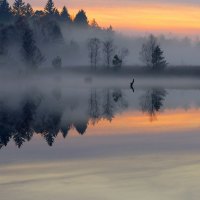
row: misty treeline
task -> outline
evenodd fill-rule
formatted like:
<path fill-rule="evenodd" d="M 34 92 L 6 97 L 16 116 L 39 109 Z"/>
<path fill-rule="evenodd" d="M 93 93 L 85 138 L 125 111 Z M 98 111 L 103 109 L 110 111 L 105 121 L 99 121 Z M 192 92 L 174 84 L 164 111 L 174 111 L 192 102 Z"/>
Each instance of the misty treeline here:
<path fill-rule="evenodd" d="M 44 9 L 45 10 L 38 10 L 34 11 L 30 4 L 26 4 L 21 0 L 15 0 L 11 8 L 7 0 L 4 0 L 0 2 L 0 53 L 2 62 L 5 60 L 15 65 L 21 61 L 27 66 L 31 68 L 36 68 L 47 61 L 53 65 L 57 69 L 62 67 L 62 57 L 69 57 L 73 56 L 76 60 L 79 56 L 79 45 L 81 45 L 78 41 L 72 40 L 68 41 L 68 36 L 65 37 L 63 29 L 74 32 L 79 32 L 79 30 L 95 31 L 107 35 L 109 35 L 113 33 L 112 27 L 106 28 L 101 28 L 94 19 L 90 23 L 84 10 L 79 11 L 74 18 L 70 15 L 65 5 L 60 13 L 52 0 L 48 0 Z M 6 56 L 11 59 L 3 60 Z"/>
<path fill-rule="evenodd" d="M 198 65 L 199 61 L 199 54 L 198 54 L 200 43 L 197 39 L 194 46 L 192 42 L 189 38 L 178 39 L 176 38 L 168 38 L 162 35 L 157 37 L 152 35 L 136 37 L 130 37 L 124 36 L 113 30 L 112 26 L 105 28 L 99 26 L 95 19 L 89 21 L 86 12 L 81 9 L 73 18 L 65 5 L 60 11 L 55 6 L 53 0 L 48 0 L 43 10 L 34 10 L 28 2 L 27 4 L 22 0 L 15 0 L 13 5 L 9 5 L 8 0 L 0 0 L 0 64 L 1 68 L 26 69 L 33 69 L 51 67 L 57 70 L 65 67 L 86 66 L 90 66 L 92 70 L 101 69 L 105 69 L 120 70 L 124 65 L 137 66 L 147 66 L 147 68 L 156 71 L 162 70 L 168 65 Z"/>
<path fill-rule="evenodd" d="M 118 70 L 124 65 L 126 57 L 129 55 L 129 49 L 125 47 L 117 47 L 114 40 L 114 32 L 111 26 L 108 28 L 101 28 L 94 18 L 90 23 L 84 10 L 79 11 L 73 19 L 65 5 L 59 13 L 58 9 L 55 6 L 53 0 L 48 0 L 43 10 L 38 10 L 34 11 L 31 5 L 20 0 L 15 0 L 12 6 L 10 6 L 7 0 L 2 0 L 0 3 L 0 20 L 1 24 L 0 29 L 0 51 L 1 65 L 3 66 L 8 65 L 16 67 L 17 66 L 24 66 L 29 69 L 35 69 L 44 63 L 49 64 L 57 70 L 70 63 L 65 57 L 72 58 L 71 64 L 73 64 L 73 59 L 77 60 L 81 58 L 80 52 L 84 50 L 79 47 L 82 41 L 68 40 L 68 37 L 63 30 L 67 29 L 75 33 L 81 30 L 88 30 L 92 33 L 85 40 L 85 44 L 87 52 L 87 59 L 92 69 L 96 70 L 99 67 Z M 148 41 L 143 46 L 140 55 L 142 61 L 153 69 L 165 67 L 166 63 L 163 56 L 163 53 L 155 37 L 151 35 Z"/>

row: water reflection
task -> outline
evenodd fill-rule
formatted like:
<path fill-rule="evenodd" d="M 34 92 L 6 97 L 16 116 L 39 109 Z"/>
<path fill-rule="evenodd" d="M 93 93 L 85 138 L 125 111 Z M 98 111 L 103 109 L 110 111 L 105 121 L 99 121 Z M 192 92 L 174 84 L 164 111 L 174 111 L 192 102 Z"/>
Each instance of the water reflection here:
<path fill-rule="evenodd" d="M 40 134 L 46 141 L 49 146 L 52 146 L 56 137 L 58 136 L 59 132 L 62 133 L 63 137 L 66 137 L 70 129 L 76 129 L 78 133 L 82 135 L 86 132 L 89 122 L 91 122 L 94 126 L 99 120 L 104 119 L 110 121 L 114 118 L 115 114 L 121 110 L 124 110 L 128 106 L 121 90 L 119 89 L 101 89 L 103 90 L 92 89 L 90 93 L 87 101 L 81 99 L 77 100 L 76 98 L 66 102 L 62 98 L 62 94 L 59 88 L 55 88 L 51 94 L 53 101 L 46 103 L 50 99 L 48 95 L 43 94 L 38 91 L 31 92 L 22 99 L 19 104 L 10 106 L 2 99 L 0 106 L 0 148 L 7 145 L 12 138 L 19 149 L 25 141 L 30 141 L 34 134 Z"/>
<path fill-rule="evenodd" d="M 150 116 L 150 120 L 152 121 L 156 119 L 156 115 L 160 110 L 163 106 L 165 98 L 167 94 L 166 90 L 162 89 L 150 89 L 146 91 L 144 95 L 141 96 L 141 100 L 140 102 L 141 108 L 143 112 L 148 114 Z"/>
<path fill-rule="evenodd" d="M 130 127 L 145 129 L 146 117 L 147 114 L 150 118 L 149 123 L 152 123 L 158 126 L 159 122 L 155 124 L 155 120 L 161 118 L 163 123 L 163 116 L 157 117 L 158 113 L 162 110 L 168 109 L 164 104 L 169 103 L 169 99 L 176 101 L 175 96 L 164 89 L 157 88 L 136 90 L 134 95 L 131 90 L 123 90 L 118 88 L 96 89 L 96 88 L 77 91 L 66 91 L 59 87 L 48 91 L 42 91 L 38 89 L 32 89 L 22 95 L 23 94 L 18 95 L 13 98 L 13 93 L 11 96 L 3 94 L 0 100 L 0 148 L 6 146 L 10 141 L 14 141 L 17 147 L 21 147 L 26 142 L 31 140 L 35 134 L 43 137 L 49 146 L 52 146 L 57 136 L 62 135 L 65 139 L 70 131 L 74 130 L 81 135 L 84 135 L 88 129 L 92 127 L 101 128 L 100 126 L 105 126 L 109 129 L 108 124 L 117 125 L 119 130 L 123 133 L 133 131 Z M 126 114 L 124 118 L 119 115 L 122 113 Z M 170 95 L 167 102 L 164 100 Z M 173 109 L 177 106 L 178 105 L 172 105 Z M 137 117 L 139 112 L 139 117 Z M 127 128 L 128 130 L 123 130 Z"/>

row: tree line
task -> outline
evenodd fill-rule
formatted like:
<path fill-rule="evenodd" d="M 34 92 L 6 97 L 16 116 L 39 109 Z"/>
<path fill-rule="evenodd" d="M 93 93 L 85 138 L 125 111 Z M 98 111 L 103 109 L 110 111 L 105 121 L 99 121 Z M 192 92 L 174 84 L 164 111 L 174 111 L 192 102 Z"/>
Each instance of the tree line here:
<path fill-rule="evenodd" d="M 106 66 L 108 70 L 112 67 L 113 69 L 117 70 L 121 69 L 122 66 L 125 62 L 126 57 L 129 55 L 129 51 L 127 48 L 123 48 L 117 51 L 116 52 L 117 47 L 115 45 L 113 40 L 112 39 L 108 39 L 104 41 L 99 40 L 101 39 L 95 38 L 91 38 L 88 42 L 89 61 L 92 69 L 96 70 L 98 65 L 102 65 L 102 59 L 103 61 L 104 66 Z M 142 46 L 141 50 L 139 53 L 140 59 L 145 65 L 146 66 L 153 71 L 159 71 L 165 69 L 167 65 L 167 62 L 164 56 L 164 53 L 157 39 L 154 35 L 151 34 L 147 39 Z"/>
<path fill-rule="evenodd" d="M 98 65 L 102 65 L 103 64 L 108 69 L 109 69 L 113 66 L 115 70 L 117 70 L 121 68 L 124 63 L 125 59 L 128 55 L 129 54 L 129 50 L 127 48 L 123 48 L 117 51 L 117 47 L 115 45 L 113 40 L 109 38 L 103 41 L 97 38 L 90 38 L 88 42 L 88 48 L 89 58 L 90 64 L 92 69 L 96 70 Z M 103 59 L 103 63 L 101 62 Z"/>
<path fill-rule="evenodd" d="M 76 15 L 73 20 L 71 15 L 69 14 L 68 9 L 64 5 L 61 12 L 59 12 L 57 8 L 56 8 L 53 0 L 48 0 L 43 10 L 38 10 L 34 11 L 31 5 L 32 4 L 27 3 L 27 4 L 22 0 L 15 0 L 12 6 L 10 6 L 7 0 L 2 0 L 0 3 L 0 22 L 5 23 L 7 23 L 13 20 L 20 16 L 21 17 L 33 18 L 44 17 L 49 17 L 65 22 L 69 24 L 73 24 L 81 26 L 89 26 L 89 23 L 88 18 L 85 11 L 81 9 Z M 94 19 L 91 23 L 91 26 L 95 26 L 98 27 L 97 23 Z"/>
<path fill-rule="evenodd" d="M 103 40 L 95 36 L 89 39 L 87 43 L 88 55 L 88 60 L 92 69 L 95 70 L 99 67 L 104 67 L 107 69 L 119 70 L 125 64 L 126 58 L 129 54 L 130 50 L 126 48 L 119 48 L 116 46 L 113 38 L 114 32 L 111 26 L 106 29 L 101 28 L 94 18 L 90 24 L 85 11 L 81 9 L 73 19 L 64 5 L 60 13 L 56 7 L 53 0 L 48 0 L 43 10 L 38 10 L 34 11 L 32 7 L 28 2 L 27 4 L 22 0 L 15 0 L 12 6 L 10 6 L 7 0 L 2 0 L 0 3 L 0 55 L 6 56 L 9 51 L 9 47 L 12 49 L 14 45 L 19 49 L 20 55 L 25 64 L 31 69 L 35 69 L 46 60 L 45 56 L 42 51 L 41 48 L 57 45 L 63 48 L 63 44 L 65 44 L 64 38 L 60 26 L 63 25 L 70 27 L 77 27 L 87 29 L 94 29 L 102 32 L 106 32 L 106 38 Z M 164 53 L 156 37 L 151 34 L 144 43 L 139 54 L 140 56 L 140 60 L 150 69 L 154 71 L 162 70 L 167 66 L 167 62 L 164 56 Z M 61 55 L 55 55 L 51 60 L 52 66 L 56 69 L 62 68 L 63 63 Z"/>

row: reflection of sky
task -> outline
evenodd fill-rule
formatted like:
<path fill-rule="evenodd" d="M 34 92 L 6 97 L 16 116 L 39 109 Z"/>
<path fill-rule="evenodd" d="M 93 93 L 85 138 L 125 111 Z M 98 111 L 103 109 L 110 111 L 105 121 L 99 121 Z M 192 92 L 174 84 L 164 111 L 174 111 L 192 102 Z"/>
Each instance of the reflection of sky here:
<path fill-rule="evenodd" d="M 184 110 L 177 109 L 173 110 L 166 110 L 162 112 L 157 113 L 152 122 L 148 114 L 143 114 L 139 112 L 130 112 L 122 114 L 115 116 L 111 124 L 109 121 L 103 120 L 98 123 L 94 126 L 91 125 L 88 129 L 88 133 L 86 134 L 93 135 L 103 135 L 130 134 L 144 134 L 155 133 L 159 134 L 168 132 L 173 134 L 175 132 L 184 133 L 182 132 L 198 131 L 200 128 L 200 120 L 199 118 L 200 114 L 200 110 L 192 109 Z"/>
<path fill-rule="evenodd" d="M 1 177 L 0 182 L 0 191 L 2 200 L 11 199 L 21 200 L 30 199 L 49 200 L 66 198 L 71 200 L 80 199 L 90 200 L 97 199 L 109 199 L 113 200 L 130 199 L 152 199 L 157 200 L 164 199 L 171 199 L 178 200 L 194 198 L 195 200 L 199 198 L 199 185 L 200 165 L 199 161 L 200 143 L 200 138 L 199 134 L 193 133 L 188 134 L 174 134 L 137 136 L 95 137 L 81 137 L 70 138 L 64 141 L 57 141 L 54 148 L 50 148 L 38 139 L 32 141 L 21 150 L 17 150 L 11 147 L 6 150 L 0 151 L 1 161 L 2 164 L 0 170 Z"/>
<path fill-rule="evenodd" d="M 169 199 L 178 200 L 199 199 L 200 171 L 200 162 L 199 158 L 200 148 L 200 133 L 199 135 L 200 123 L 199 116 L 200 112 L 199 107 L 200 99 L 198 90 L 168 90 L 161 109 L 157 114 L 157 119 L 151 122 L 147 113 L 140 112 L 140 98 L 146 93 L 147 89 L 136 89 L 135 94 L 130 90 L 122 90 L 124 101 L 128 103 L 128 108 L 121 110 L 116 110 L 116 114 L 112 122 L 102 120 L 94 126 L 90 124 L 84 136 L 80 136 L 74 129 L 70 131 L 66 139 L 62 139 L 61 136 L 57 137 L 53 147 L 49 147 L 44 139 L 37 135 L 29 142 L 25 142 L 21 149 L 17 149 L 15 145 L 11 142 L 0 150 L 0 188 L 1 200 L 13 199 L 18 200 L 68 199 L 73 200 L 98 200 L 107 199 L 111 200 L 132 199 L 168 200 Z M 65 106 L 62 110 L 64 119 L 69 119 L 71 106 L 73 109 L 73 117 L 84 117 L 88 103 L 88 99 L 90 95 L 90 89 L 69 91 L 65 88 L 60 91 L 61 95 L 55 96 L 55 90 L 53 94 L 50 87 L 48 92 L 44 86 L 45 96 L 40 109 L 51 108 L 52 112 L 60 107 Z M 18 99 L 17 105 L 19 106 L 23 95 L 15 95 L 16 99 L 12 98 L 13 93 L 6 91 L 9 98 L 8 104 L 15 107 L 14 102 Z M 104 97 L 100 88 L 101 105 Z M 4 97 L 4 92 L 0 94 Z"/>

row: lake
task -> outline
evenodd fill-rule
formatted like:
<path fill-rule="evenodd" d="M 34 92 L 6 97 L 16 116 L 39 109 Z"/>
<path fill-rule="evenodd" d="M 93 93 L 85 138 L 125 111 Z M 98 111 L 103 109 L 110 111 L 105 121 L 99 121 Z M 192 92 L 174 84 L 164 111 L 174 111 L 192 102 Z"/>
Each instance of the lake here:
<path fill-rule="evenodd" d="M 162 80 L 136 79 L 134 90 L 129 88 L 130 77 L 126 79 L 116 79 L 112 81 L 108 78 L 100 84 L 99 79 L 89 77 L 81 78 L 73 78 L 69 81 L 59 75 L 53 77 L 53 81 L 48 78 L 44 80 L 40 77 L 27 81 L 28 77 L 23 80 L 16 81 L 1 80 L 0 97 L 0 196 L 1 200 L 13 199 L 18 200 L 45 200 L 63 199 L 78 200 L 120 200 L 124 199 L 173 200 L 195 200 L 200 198 L 199 188 L 200 182 L 200 99 L 199 80 L 184 80 L 168 79 Z"/>

